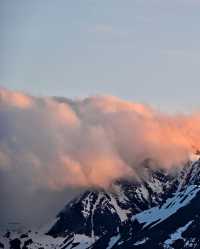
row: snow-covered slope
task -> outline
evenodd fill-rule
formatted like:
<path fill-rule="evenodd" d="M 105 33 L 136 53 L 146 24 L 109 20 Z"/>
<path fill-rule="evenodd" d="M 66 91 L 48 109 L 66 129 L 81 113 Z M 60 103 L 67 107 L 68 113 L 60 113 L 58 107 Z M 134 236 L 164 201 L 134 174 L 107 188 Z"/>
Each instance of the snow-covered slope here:
<path fill-rule="evenodd" d="M 113 248 L 121 249 L 132 248 L 142 248 L 140 249 L 151 248 L 158 249 L 165 248 L 176 248 L 180 249 L 189 248 L 200 248 L 200 183 L 199 178 L 200 174 L 199 170 L 200 166 L 200 161 L 192 162 L 182 169 L 177 176 L 175 180 L 172 181 L 173 186 L 171 194 L 168 198 L 164 199 L 160 204 L 132 216 L 131 221 L 128 226 L 123 226 L 120 232 L 105 236 L 97 241 L 92 248 L 109 248 L 110 241 L 117 237 L 112 247 Z"/>
<path fill-rule="evenodd" d="M 181 208 L 187 205 L 197 194 L 200 190 L 200 186 L 190 185 L 184 190 L 180 192 L 176 192 L 173 197 L 167 199 L 165 203 L 161 206 L 157 206 L 140 213 L 136 215 L 131 219 L 135 220 L 135 219 L 141 224 L 143 224 L 143 228 L 148 227 L 146 226 L 151 227 L 156 225 L 166 219 L 170 216 L 175 213 Z"/>

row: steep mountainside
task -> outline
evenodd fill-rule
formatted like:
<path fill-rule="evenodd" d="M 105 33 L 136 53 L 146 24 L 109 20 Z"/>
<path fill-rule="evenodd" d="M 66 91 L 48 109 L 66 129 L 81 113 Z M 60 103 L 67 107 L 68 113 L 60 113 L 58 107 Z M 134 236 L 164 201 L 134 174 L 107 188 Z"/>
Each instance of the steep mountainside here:
<path fill-rule="evenodd" d="M 162 170 L 152 170 L 149 166 L 149 160 L 145 161 L 143 167 L 144 170 L 143 175 L 139 181 L 134 181 L 120 180 L 114 183 L 109 190 L 97 189 L 92 189 L 85 192 L 67 204 L 64 208 L 57 216 L 55 220 L 50 227 L 43 232 L 39 231 L 35 232 L 29 231 L 9 231 L 1 233 L 0 242 L 0 248 L 22 249 L 35 248 L 45 249 L 49 248 L 74 249 L 98 248 L 107 249 L 115 248 L 119 249 L 134 248 L 200 248 L 200 222 L 200 161 L 198 160 L 189 163 L 180 170 L 169 174 Z"/>

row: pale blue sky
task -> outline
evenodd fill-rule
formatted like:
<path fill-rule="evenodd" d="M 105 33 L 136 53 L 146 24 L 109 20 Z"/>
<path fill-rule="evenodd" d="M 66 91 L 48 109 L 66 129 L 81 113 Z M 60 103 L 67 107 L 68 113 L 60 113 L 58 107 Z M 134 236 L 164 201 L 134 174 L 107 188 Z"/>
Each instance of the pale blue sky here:
<path fill-rule="evenodd" d="M 200 103 L 200 0 L 194 0 L 79 0 L 0 0 L 0 50 L 1 54 L 0 61 L 0 85 L 12 89 L 21 90 L 38 95 L 57 95 L 69 97 L 82 97 L 94 94 L 112 94 L 125 99 L 152 104 L 160 108 L 170 110 L 188 110 L 199 109 Z"/>

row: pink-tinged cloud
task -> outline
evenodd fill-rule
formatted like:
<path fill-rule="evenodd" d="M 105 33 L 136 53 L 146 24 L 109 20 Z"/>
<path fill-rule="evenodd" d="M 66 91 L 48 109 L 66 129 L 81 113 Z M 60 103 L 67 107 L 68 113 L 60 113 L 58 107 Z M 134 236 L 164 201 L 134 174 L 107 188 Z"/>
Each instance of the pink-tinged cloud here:
<path fill-rule="evenodd" d="M 32 105 L 32 101 L 31 97 L 28 96 L 23 93 L 20 92 L 8 91 L 6 89 L 0 88 L 0 101 L 3 103 L 8 105 L 9 106 L 13 106 L 19 108 L 25 109 L 30 107 Z"/>
<path fill-rule="evenodd" d="M 191 153 L 200 148 L 200 113 L 195 113 L 188 115 L 171 115 L 160 112 L 149 106 L 122 100 L 112 96 L 95 96 L 80 100 L 72 100 L 60 98 L 37 98 L 21 93 L 0 89 L 0 118 L 1 122 L 0 133 L 0 170 L 5 171 L 20 181 L 24 181 L 25 185 L 32 190 L 40 188 L 63 189 L 68 186 L 79 187 L 96 186 L 107 187 L 114 181 L 120 178 L 134 177 L 138 179 L 143 171 L 142 164 L 145 159 L 149 158 L 156 162 L 151 166 L 164 168 L 170 170 L 183 165 L 189 158 Z"/>

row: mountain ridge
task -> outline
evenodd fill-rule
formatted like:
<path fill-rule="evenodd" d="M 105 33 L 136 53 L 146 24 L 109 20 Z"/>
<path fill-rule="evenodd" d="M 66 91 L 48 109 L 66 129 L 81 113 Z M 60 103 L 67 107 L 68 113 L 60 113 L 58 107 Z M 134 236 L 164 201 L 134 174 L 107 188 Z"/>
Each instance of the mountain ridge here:
<path fill-rule="evenodd" d="M 58 249 L 84 249 L 89 248 L 94 249 L 101 248 L 112 249 L 141 248 L 198 248 L 199 238 L 199 234 L 193 237 L 186 234 L 195 234 L 195 228 L 200 227 L 199 223 L 200 219 L 200 189 L 200 162 L 198 157 L 197 159 L 188 163 L 181 169 L 170 175 L 163 170 L 153 170 L 146 165 L 145 168 L 145 178 L 140 179 L 140 181 L 120 180 L 113 183 L 111 190 L 97 189 L 87 190 L 71 201 L 59 212 L 53 224 L 42 233 L 38 232 L 14 233 L 10 232 L 9 236 L 4 233 L 0 238 L 0 248 L 15 249 L 47 248 Z M 18 245 L 14 247 L 12 243 L 13 239 Z M 183 246 L 177 247 L 177 244 Z"/>

